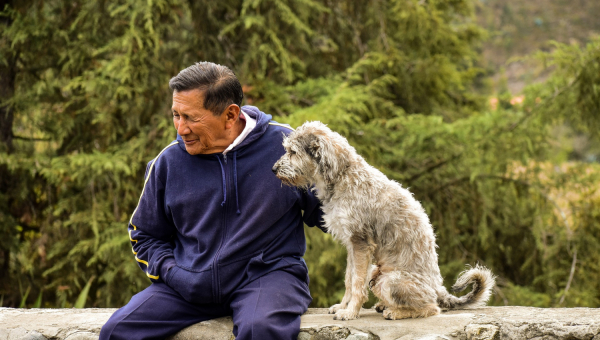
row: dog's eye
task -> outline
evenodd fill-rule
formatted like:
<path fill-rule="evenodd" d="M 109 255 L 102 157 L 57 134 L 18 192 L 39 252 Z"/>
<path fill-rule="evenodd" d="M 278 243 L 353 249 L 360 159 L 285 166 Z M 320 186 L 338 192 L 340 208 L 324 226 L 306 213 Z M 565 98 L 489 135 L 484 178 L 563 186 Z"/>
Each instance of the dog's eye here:
<path fill-rule="evenodd" d="M 295 155 L 297 153 L 293 150 L 291 150 L 288 152 L 292 155 Z"/>

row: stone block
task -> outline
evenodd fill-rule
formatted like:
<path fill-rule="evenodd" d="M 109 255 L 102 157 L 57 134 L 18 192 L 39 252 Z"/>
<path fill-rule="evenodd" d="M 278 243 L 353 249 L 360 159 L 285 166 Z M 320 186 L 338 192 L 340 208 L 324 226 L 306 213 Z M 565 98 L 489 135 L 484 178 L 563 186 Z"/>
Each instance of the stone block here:
<path fill-rule="evenodd" d="M 333 316 L 327 313 L 327 309 L 310 309 L 302 318 L 299 340 L 494 340 L 514 339 L 543 340 L 600 340 L 600 309 L 582 308 L 565 308 L 497 307 L 488 307 L 477 309 L 452 311 L 424 319 L 386 320 L 378 313 L 373 310 L 361 310 L 360 319 L 349 321 L 333 320 Z M 0 308 L 0 340 L 96 340 L 102 326 L 116 309 L 22 309 Z M 233 324 L 230 316 L 195 324 L 170 337 L 168 340 L 233 340 L 232 330 Z"/>

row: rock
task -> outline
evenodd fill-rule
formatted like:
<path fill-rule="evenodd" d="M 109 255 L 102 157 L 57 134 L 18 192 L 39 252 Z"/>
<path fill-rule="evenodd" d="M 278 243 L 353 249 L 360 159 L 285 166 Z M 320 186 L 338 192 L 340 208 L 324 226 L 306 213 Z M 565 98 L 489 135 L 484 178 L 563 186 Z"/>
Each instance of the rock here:
<path fill-rule="evenodd" d="M 360 332 L 356 332 L 351 334 L 345 339 L 350 340 L 379 340 L 379 337 L 377 337 L 371 334 Z"/>
<path fill-rule="evenodd" d="M 484 325 L 480 324 L 473 324 L 471 325 L 466 325 L 465 330 L 466 336 L 468 340 L 496 340 L 498 336 L 499 330 L 498 326 L 485 324 Z"/>
<path fill-rule="evenodd" d="M 47 340 L 47 338 L 40 333 L 36 331 L 27 331 L 26 329 L 18 327 L 20 328 L 13 328 L 15 329 L 5 330 L 7 332 L 5 333 L 0 329 L 0 339 L 5 340 L 3 339 L 9 340 Z M 3 338 L 3 333 L 5 337 Z"/>
<path fill-rule="evenodd" d="M 299 340 L 493 340 L 516 339 L 545 340 L 600 340 L 600 309 L 580 308 L 560 308 L 502 307 L 488 307 L 478 309 L 449 311 L 436 316 L 423 319 L 387 320 L 373 310 L 362 310 L 359 319 L 350 321 L 333 320 L 332 315 L 328 314 L 326 309 L 310 309 L 302 318 Z M 116 309 L 22 309 L 0 308 L 0 340 L 96 340 L 102 326 Z M 195 324 L 170 337 L 169 340 L 234 340 L 232 333 L 233 324 L 230 316 Z"/>
<path fill-rule="evenodd" d="M 98 336 L 100 336 L 96 333 L 88 332 L 74 332 L 64 338 L 66 340 L 98 340 Z"/>
<path fill-rule="evenodd" d="M 47 338 L 40 333 L 36 331 L 30 331 L 32 332 L 28 332 L 25 336 L 20 338 L 20 339 L 25 340 L 47 340 Z"/>

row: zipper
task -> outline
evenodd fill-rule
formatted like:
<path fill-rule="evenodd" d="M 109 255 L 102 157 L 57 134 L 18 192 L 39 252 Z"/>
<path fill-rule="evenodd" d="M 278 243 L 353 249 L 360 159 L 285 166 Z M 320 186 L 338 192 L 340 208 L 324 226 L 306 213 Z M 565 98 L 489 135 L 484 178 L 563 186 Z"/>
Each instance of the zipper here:
<path fill-rule="evenodd" d="M 215 293 L 215 303 L 221 303 L 221 296 L 219 275 L 218 260 L 227 232 L 227 211 L 229 205 L 227 201 L 226 201 L 223 207 L 222 220 L 222 235 L 219 247 L 215 255 L 213 262 L 213 290 Z M 227 155 L 223 155 L 224 162 L 225 166 L 225 174 L 226 188 L 227 194 L 229 194 L 231 185 L 229 179 L 229 173 L 227 163 Z"/>

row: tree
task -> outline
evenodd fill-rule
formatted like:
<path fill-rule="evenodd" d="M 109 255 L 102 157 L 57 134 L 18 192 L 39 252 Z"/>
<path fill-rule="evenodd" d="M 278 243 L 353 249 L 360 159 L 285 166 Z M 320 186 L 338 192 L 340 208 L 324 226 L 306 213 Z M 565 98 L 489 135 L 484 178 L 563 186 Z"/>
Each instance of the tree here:
<path fill-rule="evenodd" d="M 563 46 L 545 57 L 561 65 L 548 83 L 530 88 L 523 106 L 505 105 L 495 112 L 486 106 L 485 75 L 479 67 L 479 45 L 485 33 L 473 21 L 473 3 L 469 0 L 373 0 L 360 2 L 343 0 L 242 0 L 208 1 L 159 0 L 151 1 L 32 0 L 3 2 L 0 23 L 0 229 L 5 237 L 0 240 L 3 306 L 119 306 L 150 283 L 132 259 L 125 225 L 139 198 L 145 164 L 176 136 L 168 116 L 172 98 L 167 86 L 169 78 L 197 60 L 209 60 L 230 66 L 238 75 L 246 91 L 247 101 L 295 127 L 307 120 L 321 120 L 347 137 L 361 155 L 391 178 L 408 187 L 427 209 L 437 234 L 442 271 L 449 285 L 467 263 L 483 262 L 501 277 L 494 303 L 541 305 L 599 305 L 599 301 L 592 275 L 584 280 L 579 272 L 595 270 L 598 216 L 594 191 L 585 192 L 565 224 L 563 203 L 555 197 L 571 183 L 589 187 L 598 181 L 596 168 L 578 163 L 557 174 L 549 170 L 553 151 L 550 129 L 557 117 L 578 123 L 582 127 L 596 125 L 597 86 L 597 43 L 585 50 Z M 315 306 L 328 306 L 343 294 L 344 250 L 329 236 L 308 230 L 308 263 Z M 576 55 L 582 63 L 573 66 L 567 59 Z"/>

